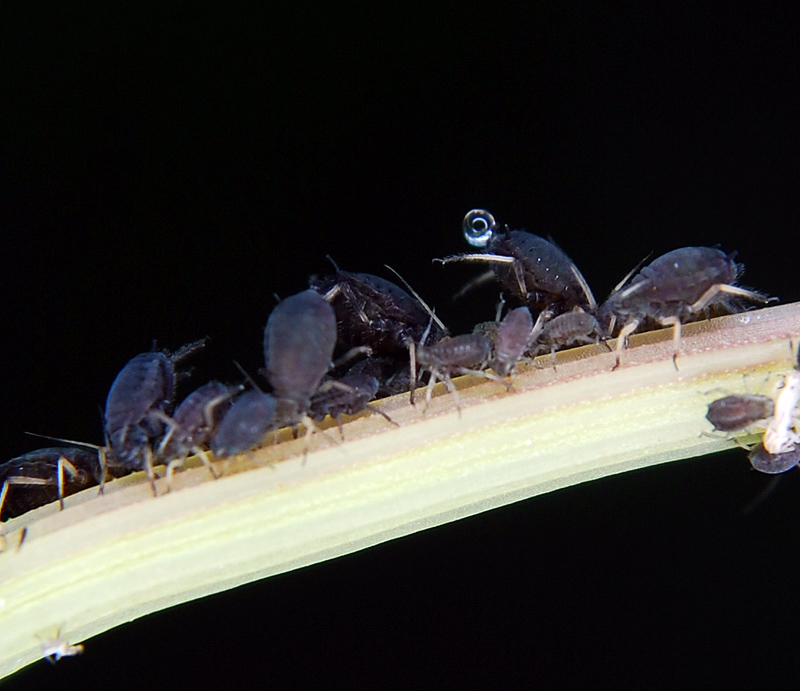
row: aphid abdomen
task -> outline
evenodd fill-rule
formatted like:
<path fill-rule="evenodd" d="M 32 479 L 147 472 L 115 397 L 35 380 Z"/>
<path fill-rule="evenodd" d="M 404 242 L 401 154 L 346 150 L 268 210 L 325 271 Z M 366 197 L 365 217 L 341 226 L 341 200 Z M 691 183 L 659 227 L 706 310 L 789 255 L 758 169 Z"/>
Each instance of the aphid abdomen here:
<path fill-rule="evenodd" d="M 276 428 L 276 402 L 273 396 L 256 390 L 249 390 L 236 397 L 218 425 L 209 442 L 212 452 L 220 458 L 248 451 L 260 445 L 268 433 Z"/>
<path fill-rule="evenodd" d="M 308 400 L 317 388 L 330 366 L 336 341 L 337 328 L 335 314 L 329 303 L 313 290 L 307 290 L 280 301 L 269 317 L 264 334 L 264 351 L 267 375 L 276 398 L 296 402 L 301 410 L 308 408 Z"/>
<path fill-rule="evenodd" d="M 743 430 L 757 422 L 768 418 L 772 416 L 774 408 L 773 400 L 766 396 L 751 394 L 734 394 L 714 401 L 709 405 L 706 417 L 716 431 L 731 432 Z"/>
<path fill-rule="evenodd" d="M 664 254 L 642 269 L 640 274 L 646 282 L 642 294 L 645 299 L 653 303 L 683 303 L 688 307 L 697 301 L 711 286 L 733 284 L 737 275 L 737 267 L 727 254 L 718 249 L 706 247 L 684 247 Z"/>

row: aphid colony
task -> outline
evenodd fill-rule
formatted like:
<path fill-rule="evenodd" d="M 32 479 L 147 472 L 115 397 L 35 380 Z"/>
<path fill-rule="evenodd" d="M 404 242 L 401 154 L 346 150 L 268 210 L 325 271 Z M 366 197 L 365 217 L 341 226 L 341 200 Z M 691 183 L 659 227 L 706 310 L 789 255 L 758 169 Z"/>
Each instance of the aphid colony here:
<path fill-rule="evenodd" d="M 452 376 L 470 374 L 491 378 L 510 387 L 509 378 L 519 361 L 550 352 L 577 345 L 602 342 L 618 334 L 615 369 L 632 332 L 664 325 L 673 327 L 675 355 L 679 350 L 682 323 L 721 311 L 740 311 L 746 302 L 766 303 L 764 295 L 735 285 L 742 268 L 720 249 L 701 247 L 677 248 L 627 276 L 599 307 L 581 271 L 554 242 L 524 231 L 499 227 L 491 213 L 474 209 L 464 218 L 463 231 L 468 243 L 482 251 L 435 260 L 442 263 L 481 262 L 491 269 L 473 283 L 492 277 L 517 306 L 503 314 L 505 303 L 502 299 L 494 321 L 477 325 L 472 333 L 450 336 L 445 326 L 409 285 L 407 290 L 382 277 L 336 269 L 330 276 L 311 279 L 309 289 L 280 301 L 267 319 L 263 343 L 265 364 L 260 385 L 247 376 L 244 385 L 209 381 L 175 405 L 177 383 L 184 377 L 179 367 L 205 345 L 199 340 L 172 353 L 154 350 L 133 357 L 118 374 L 109 391 L 104 414 L 104 447 L 50 447 L 26 454 L 0 465 L 0 521 L 77 492 L 128 473 L 144 470 L 156 494 L 154 466 L 166 465 L 168 480 L 190 455 L 199 455 L 216 478 L 208 452 L 219 458 L 246 452 L 267 442 L 273 431 L 302 424 L 309 434 L 326 414 L 336 419 L 368 408 L 391 419 L 369 403 L 374 399 L 410 390 L 427 381 L 427 402 L 436 381 L 442 381 L 458 400 Z M 790 423 L 800 390 L 800 381 L 786 381 L 785 388 L 794 398 L 787 418 L 788 400 L 779 399 L 773 409 L 758 409 L 759 401 L 741 401 L 720 413 L 718 429 L 730 429 L 755 415 L 774 420 L 774 430 L 765 437 L 765 449 L 772 454 L 793 453 L 798 437 Z"/>
<path fill-rule="evenodd" d="M 733 394 L 714 401 L 708 407 L 707 418 L 716 431 L 731 433 L 739 432 L 748 433 L 757 429 L 764 429 L 763 439 L 748 450 L 748 457 L 754 469 L 767 474 L 779 474 L 792 469 L 800 463 L 800 435 L 797 428 L 798 406 L 800 399 L 800 349 L 798 349 L 794 368 L 784 376 L 776 389 L 774 397 L 754 394 Z"/>

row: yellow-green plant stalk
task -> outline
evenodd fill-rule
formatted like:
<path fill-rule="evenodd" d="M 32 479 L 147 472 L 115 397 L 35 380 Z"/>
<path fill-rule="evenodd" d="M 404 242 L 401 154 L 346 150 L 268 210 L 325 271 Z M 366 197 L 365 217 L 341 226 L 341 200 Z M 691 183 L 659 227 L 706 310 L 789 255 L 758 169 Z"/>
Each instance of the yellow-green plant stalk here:
<path fill-rule="evenodd" d="M 729 448 L 734 442 L 705 434 L 711 429 L 704 417 L 709 402 L 729 392 L 765 389 L 794 363 L 791 341 L 800 341 L 800 304 L 790 304 L 685 326 L 676 367 L 671 330 L 639 335 L 622 355 L 622 366 L 614 370 L 615 355 L 602 345 L 562 353 L 554 370 L 547 355 L 534 366 L 522 366 L 509 393 L 498 383 L 468 376 L 458 381 L 461 412 L 440 384 L 429 408 L 409 406 L 407 394 L 377 403 L 400 425 L 396 428 L 378 415 L 364 414 L 345 423 L 343 443 L 334 424 L 312 438 L 307 456 L 303 453 L 306 440 L 288 438 L 251 454 L 218 463 L 219 481 L 198 464 L 176 475 L 169 493 L 161 480 L 157 499 L 140 473 L 109 483 L 102 497 L 93 489 L 68 498 L 63 512 L 53 503 L 4 524 L 0 558 L 0 676 L 7 675 L 42 656 L 39 638 L 49 640 L 60 627 L 63 639 L 74 644 L 134 618 L 208 594 L 350 552 L 449 521 L 555 489 L 633 469 Z"/>

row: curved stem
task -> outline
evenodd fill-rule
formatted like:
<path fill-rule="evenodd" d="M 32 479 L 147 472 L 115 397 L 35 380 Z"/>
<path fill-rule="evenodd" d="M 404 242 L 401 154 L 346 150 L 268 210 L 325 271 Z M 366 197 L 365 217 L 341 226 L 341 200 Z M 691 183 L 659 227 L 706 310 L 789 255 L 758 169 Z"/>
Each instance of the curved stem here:
<path fill-rule="evenodd" d="M 704 418 L 708 402 L 728 392 L 745 390 L 789 369 L 794 361 L 790 340 L 800 337 L 800 304 L 790 304 L 685 326 L 676 367 L 671 330 L 634 336 L 631 349 L 623 351 L 621 367 L 613 371 L 616 355 L 603 345 L 562 352 L 555 371 L 548 356 L 516 376 L 510 394 L 499 383 L 468 377 L 459 380 L 460 415 L 440 383 L 428 411 L 411 407 L 405 394 L 376 404 L 401 425 L 396 429 L 379 416 L 364 414 L 344 425 L 345 442 L 339 442 L 335 427 L 313 437 L 308 455 L 303 455 L 305 439 L 291 440 L 285 431 L 281 443 L 216 465 L 223 477 L 215 481 L 200 463 L 173 477 L 172 491 L 155 499 L 142 473 L 109 483 L 102 497 L 91 490 L 68 498 L 66 511 L 49 505 L 4 524 L 5 549 L 0 555 L 0 677 L 42 657 L 37 635 L 46 640 L 61 626 L 65 642 L 75 643 L 139 616 L 264 577 L 341 555 L 419 530 L 562 487 L 650 465 L 730 448 L 732 441 L 702 434 L 711 428 Z"/>

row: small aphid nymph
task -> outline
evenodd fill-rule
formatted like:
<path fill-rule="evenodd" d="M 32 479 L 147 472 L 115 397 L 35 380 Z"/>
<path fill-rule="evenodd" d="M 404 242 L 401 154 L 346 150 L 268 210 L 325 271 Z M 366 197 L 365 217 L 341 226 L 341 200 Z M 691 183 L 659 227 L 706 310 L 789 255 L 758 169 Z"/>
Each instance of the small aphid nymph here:
<path fill-rule="evenodd" d="M 763 395 L 751 394 L 733 394 L 716 400 L 709 404 L 706 418 L 713 426 L 715 431 L 728 432 L 733 432 L 745 430 L 756 423 L 768 419 L 773 415 L 774 405 L 772 398 Z"/>

